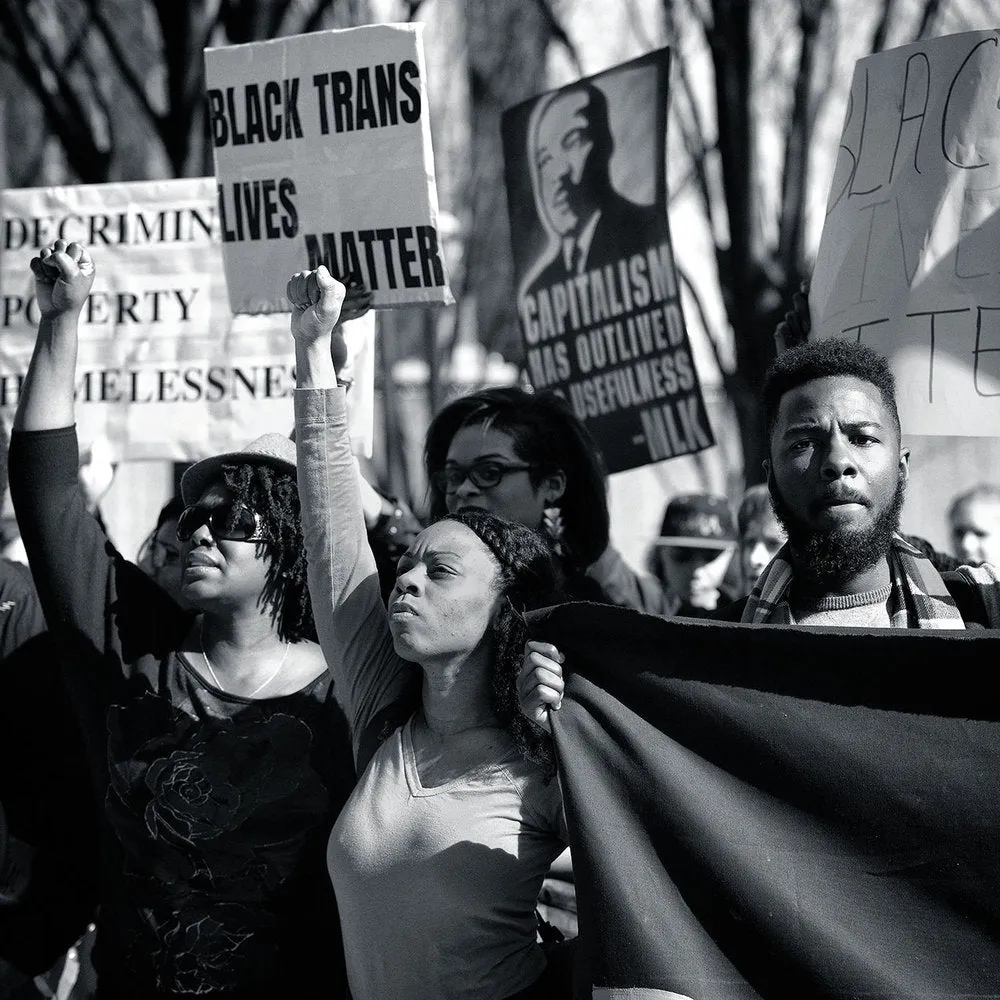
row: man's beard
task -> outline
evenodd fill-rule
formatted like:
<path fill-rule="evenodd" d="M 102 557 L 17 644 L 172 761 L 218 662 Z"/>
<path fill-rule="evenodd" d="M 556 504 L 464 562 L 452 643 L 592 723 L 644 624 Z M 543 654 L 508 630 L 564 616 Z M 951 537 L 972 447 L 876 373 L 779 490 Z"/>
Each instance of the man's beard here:
<path fill-rule="evenodd" d="M 905 494 L 905 479 L 901 474 L 891 503 L 878 513 L 870 527 L 858 529 L 845 525 L 826 530 L 817 529 L 803 520 L 789 507 L 772 478 L 768 483 L 775 516 L 785 529 L 798 576 L 813 589 L 834 590 L 876 563 L 888 554 L 894 535 L 898 530 Z"/>

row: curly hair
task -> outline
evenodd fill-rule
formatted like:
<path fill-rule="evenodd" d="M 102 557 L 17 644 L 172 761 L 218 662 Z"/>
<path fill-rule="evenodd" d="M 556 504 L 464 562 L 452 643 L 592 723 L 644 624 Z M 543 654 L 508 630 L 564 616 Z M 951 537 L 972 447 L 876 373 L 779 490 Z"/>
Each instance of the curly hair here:
<path fill-rule="evenodd" d="M 242 506 L 260 515 L 265 539 L 261 544 L 268 559 L 268 568 L 261 602 L 270 607 L 272 619 L 281 638 L 289 642 L 316 641 L 316 630 L 307 586 L 305 546 L 301 528 L 300 503 L 295 475 L 263 463 L 236 462 L 222 464 L 222 482 L 233 492 L 233 506 Z"/>
<path fill-rule="evenodd" d="M 900 432 L 900 423 L 897 409 L 895 380 L 887 359 L 863 343 L 834 338 L 808 342 L 779 354 L 771 363 L 765 374 L 762 389 L 762 409 L 763 425 L 769 442 L 775 425 L 781 400 L 789 391 L 816 379 L 833 376 L 851 376 L 870 383 L 878 390 L 886 407 L 890 413 L 898 436 Z"/>
<path fill-rule="evenodd" d="M 534 467 L 528 472 L 533 488 L 537 488 L 547 475 L 562 471 L 566 479 L 565 493 L 558 502 L 564 526 L 562 541 L 564 559 L 569 566 L 582 572 L 603 553 L 609 541 L 609 520 L 604 462 L 598 447 L 585 427 L 562 397 L 551 391 L 528 392 L 518 387 L 493 387 L 479 390 L 458 398 L 440 410 L 431 423 L 426 436 L 424 458 L 430 493 L 430 514 L 432 521 L 441 518 L 447 511 L 445 494 L 433 483 L 433 473 L 443 468 L 452 439 L 461 428 L 481 424 L 511 436 L 515 456 Z M 541 525 L 528 525 L 537 530 Z"/>
<path fill-rule="evenodd" d="M 555 774 L 555 757 L 551 736 L 521 713 L 518 702 L 517 681 L 528 631 L 523 616 L 524 612 L 560 603 L 561 597 L 557 589 L 557 575 L 550 548 L 537 531 L 477 509 L 464 509 L 442 518 L 465 525 L 476 534 L 492 553 L 499 567 L 497 590 L 504 600 L 491 628 L 494 659 L 492 686 L 493 709 L 502 726 L 510 733 L 517 748 L 524 758 L 541 765 L 550 776 Z"/>

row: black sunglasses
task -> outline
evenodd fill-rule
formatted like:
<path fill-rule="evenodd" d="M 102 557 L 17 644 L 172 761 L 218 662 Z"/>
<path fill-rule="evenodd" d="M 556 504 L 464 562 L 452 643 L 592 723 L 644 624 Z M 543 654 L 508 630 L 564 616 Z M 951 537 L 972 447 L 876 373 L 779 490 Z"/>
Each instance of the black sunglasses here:
<path fill-rule="evenodd" d="M 263 540 L 261 516 L 242 506 L 226 504 L 210 507 L 197 504 L 186 507 L 179 517 L 176 532 L 178 541 L 187 542 L 201 526 L 207 525 L 214 538 L 219 539 L 250 542 Z"/>
<path fill-rule="evenodd" d="M 451 465 L 432 473 L 432 481 L 439 490 L 446 493 L 455 491 L 467 478 L 479 489 L 490 489 L 496 487 L 508 473 L 532 469 L 534 466 L 530 464 L 507 464 L 491 461 L 483 461 L 467 467 Z"/>

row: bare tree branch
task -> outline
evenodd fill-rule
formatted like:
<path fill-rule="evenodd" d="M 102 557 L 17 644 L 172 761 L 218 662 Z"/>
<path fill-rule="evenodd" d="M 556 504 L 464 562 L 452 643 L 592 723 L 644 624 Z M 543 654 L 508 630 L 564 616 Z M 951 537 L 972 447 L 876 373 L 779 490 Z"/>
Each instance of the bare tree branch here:
<path fill-rule="evenodd" d="M 423 4 L 424 0 L 403 0 L 407 8 L 407 22 L 411 22 L 415 21 Z"/>
<path fill-rule="evenodd" d="M 91 110 L 83 102 L 79 80 L 70 80 L 65 73 L 48 39 L 31 17 L 27 9 L 15 4 L 0 5 L 0 27 L 13 43 L 15 54 L 12 64 L 25 84 L 41 103 L 49 130 L 58 137 L 71 167 L 84 183 L 105 180 L 111 156 L 110 149 L 101 147 L 91 126 Z"/>
<path fill-rule="evenodd" d="M 925 0 L 919 27 L 914 37 L 914 41 L 925 38 L 932 34 L 939 11 L 940 7 L 940 0 Z"/>
<path fill-rule="evenodd" d="M 696 100 L 685 60 L 679 56 L 679 38 L 672 12 L 669 8 L 664 10 L 666 39 L 672 54 L 671 63 L 676 85 L 671 85 L 671 95 L 682 140 L 691 163 L 691 169 L 710 228 L 714 231 L 715 227 L 714 209 L 706 163 L 709 146 L 706 137 L 706 127 Z"/>
<path fill-rule="evenodd" d="M 689 12 L 701 29 L 706 35 L 712 30 L 713 24 L 713 15 L 712 0 L 705 0 L 705 5 L 702 7 L 702 0 L 685 0 L 686 6 Z M 665 0 L 665 4 L 670 4 L 673 0 Z"/>
<path fill-rule="evenodd" d="M 304 34 L 318 30 L 322 27 L 324 17 L 331 5 L 331 0 L 317 0 L 317 1 L 312 11 L 304 21 L 301 30 Z"/>
<path fill-rule="evenodd" d="M 158 135 L 161 116 L 152 106 L 148 98 L 144 81 L 129 63 L 113 30 L 99 7 L 98 0 L 88 0 L 92 21 L 104 41 L 112 60 L 128 88 L 134 95 L 141 109 L 147 116 Z"/>
<path fill-rule="evenodd" d="M 752 90 L 750 8 L 740 0 L 712 0 L 714 21 L 707 35 L 715 73 L 714 95 L 723 188 L 730 240 L 729 251 L 719 253 L 724 288 L 729 293 L 726 310 L 744 308 L 738 304 L 749 300 L 754 269 L 758 228 L 755 223 L 752 207 L 755 161 L 750 102 Z"/>
<path fill-rule="evenodd" d="M 786 128 L 778 241 L 778 259 L 786 277 L 798 273 L 804 254 L 804 232 L 806 193 L 811 134 L 810 130 L 813 74 L 817 38 L 827 4 L 826 0 L 801 0 L 799 21 L 800 35 L 800 50 L 794 85 L 793 103 Z"/>
<path fill-rule="evenodd" d="M 882 12 L 873 35 L 870 50 L 873 54 L 884 50 L 888 36 L 890 24 L 896 8 L 897 0 L 883 0 Z"/>
<path fill-rule="evenodd" d="M 645 30 L 641 10 L 638 4 L 638 0 L 625 0 L 626 12 L 628 16 L 628 20 L 640 45 L 647 50 L 652 50 L 658 47 L 658 43 Z"/>
<path fill-rule="evenodd" d="M 552 39 L 560 43 L 566 50 L 575 71 L 582 75 L 583 70 L 578 51 L 555 14 L 548 0 L 533 0 L 534 4 L 542 15 L 548 32 Z"/>
<path fill-rule="evenodd" d="M 710 345 L 718 368 L 723 377 L 731 373 L 722 356 L 721 348 L 718 342 L 712 325 L 709 320 L 702 298 L 685 270 L 678 265 L 676 269 L 678 277 L 682 286 L 689 294 L 693 302 L 700 321 Z"/>

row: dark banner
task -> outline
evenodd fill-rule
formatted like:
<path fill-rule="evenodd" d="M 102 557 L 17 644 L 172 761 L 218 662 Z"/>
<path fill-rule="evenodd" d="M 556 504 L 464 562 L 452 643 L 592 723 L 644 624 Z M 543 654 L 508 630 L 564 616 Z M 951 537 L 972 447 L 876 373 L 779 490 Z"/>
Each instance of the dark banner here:
<path fill-rule="evenodd" d="M 988 632 L 832 631 L 663 620 L 618 608 L 576 603 L 530 615 L 532 635 L 555 643 L 566 654 L 567 694 L 553 719 L 576 878 L 580 934 L 580 995 L 599 997 L 679 995 L 700 1000 L 756 1000 L 760 998 L 1000 997 L 1000 708 L 991 678 L 1000 653 L 1000 638 Z"/>
<path fill-rule="evenodd" d="M 501 118 L 513 255 L 518 286 L 517 303 L 529 377 L 535 389 L 552 388 L 564 395 L 597 439 L 612 473 L 699 451 L 714 444 L 683 318 L 668 223 L 665 160 L 670 50 L 662 49 L 508 109 Z"/>

